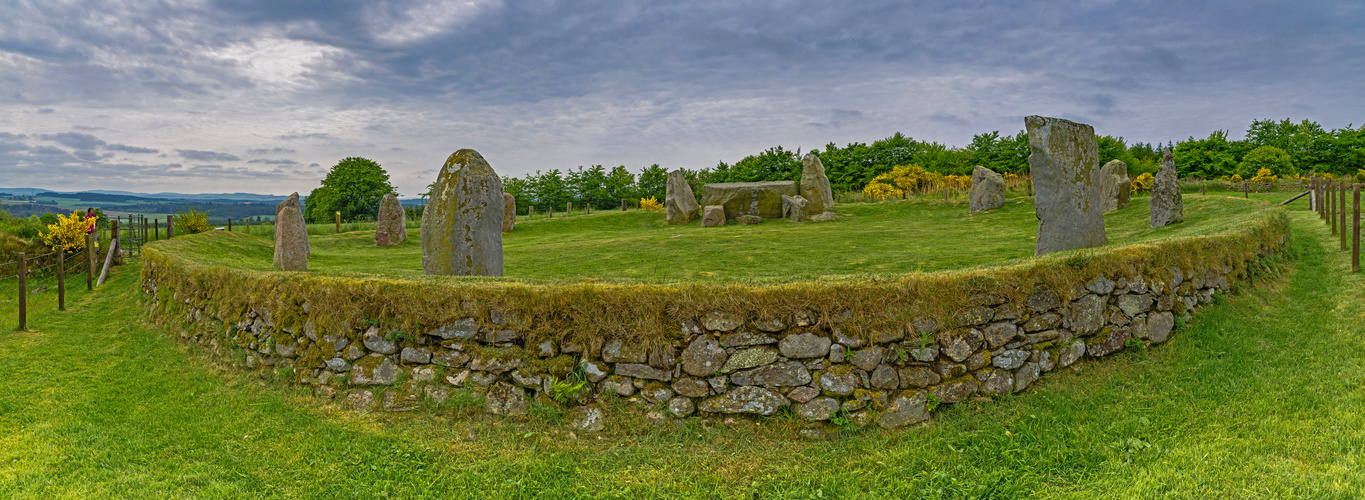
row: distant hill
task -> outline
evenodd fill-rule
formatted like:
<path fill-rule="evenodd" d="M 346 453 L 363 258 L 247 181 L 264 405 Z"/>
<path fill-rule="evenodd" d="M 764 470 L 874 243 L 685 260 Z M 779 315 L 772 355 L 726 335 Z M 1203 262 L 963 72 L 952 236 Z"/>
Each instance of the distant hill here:
<path fill-rule="evenodd" d="M 73 210 L 83 211 L 85 207 L 99 207 L 108 214 L 170 214 L 189 209 L 209 212 L 211 220 L 248 217 L 273 217 L 275 205 L 284 200 L 284 196 L 247 193 L 191 194 L 165 192 L 152 194 L 110 190 L 94 190 L 78 192 L 61 192 L 32 188 L 0 188 L 0 198 L 17 198 L 7 202 L 2 206 L 13 216 L 39 215 L 47 211 L 68 213 Z M 420 198 L 400 199 L 404 206 L 420 206 L 424 201 Z M 306 206 L 307 198 L 301 199 Z"/>
<path fill-rule="evenodd" d="M 277 204 L 284 200 L 287 196 L 275 195 L 267 195 L 248 193 L 212 193 L 192 194 L 167 192 L 153 193 L 142 193 L 112 190 L 93 190 L 78 192 L 61 192 L 43 189 L 31 188 L 8 188 L 0 187 L 0 193 L 5 194 L 24 196 L 30 196 L 47 194 L 56 195 L 85 195 L 80 198 L 92 201 L 121 201 L 130 198 L 139 198 L 145 200 L 178 200 L 203 201 L 217 203 L 264 203 Z M 106 196 L 114 198 L 96 198 L 99 196 Z"/>

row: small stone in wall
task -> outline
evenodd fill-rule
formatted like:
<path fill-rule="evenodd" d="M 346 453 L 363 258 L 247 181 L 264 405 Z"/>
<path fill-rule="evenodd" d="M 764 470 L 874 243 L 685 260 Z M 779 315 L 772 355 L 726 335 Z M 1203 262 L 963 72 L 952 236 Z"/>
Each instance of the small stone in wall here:
<path fill-rule="evenodd" d="M 478 323 L 472 318 L 465 318 L 429 331 L 428 335 L 439 337 L 443 339 L 473 339 L 479 331 Z"/>
<path fill-rule="evenodd" d="M 601 356 L 602 360 L 608 363 L 646 363 L 648 358 L 645 346 L 636 342 L 627 342 L 619 338 L 613 338 L 606 343 L 602 349 Z"/>
<path fill-rule="evenodd" d="M 777 350 L 770 347 L 759 347 L 755 348 L 742 349 L 729 356 L 729 357 L 720 373 L 728 373 L 757 367 L 769 364 L 777 360 L 779 354 Z"/>
<path fill-rule="evenodd" d="M 726 334 L 721 337 L 720 342 L 721 347 L 741 347 L 759 345 L 774 344 L 778 342 L 776 338 L 770 335 L 746 331 L 739 331 Z"/>
<path fill-rule="evenodd" d="M 929 413 L 926 407 L 927 397 L 925 392 L 917 390 L 908 390 L 901 393 L 889 402 L 886 409 L 877 419 L 877 425 L 885 429 L 893 429 L 925 421 L 929 418 Z"/>
<path fill-rule="evenodd" d="M 859 386 L 859 378 L 857 374 L 851 366 L 843 365 L 835 365 L 821 374 L 819 379 L 820 385 L 825 393 L 835 396 L 848 396 Z"/>
<path fill-rule="evenodd" d="M 1099 337 L 1087 344 L 1087 354 L 1093 357 L 1101 357 L 1123 349 L 1126 342 L 1130 337 L 1130 331 L 1126 328 L 1119 327 L 1115 328 L 1107 328 L 1102 331 Z"/>
<path fill-rule="evenodd" d="M 1078 300 L 1073 302 L 1067 312 L 1067 319 L 1071 329 L 1075 333 L 1082 336 L 1089 335 L 1099 331 L 1104 325 L 1104 309 L 1105 301 L 1103 296 L 1088 294 Z"/>
<path fill-rule="evenodd" d="M 721 370 L 728 358 L 727 354 L 718 344 L 716 340 L 708 337 L 699 337 L 691 342 L 683 352 L 680 359 L 683 371 L 696 377 L 705 377 L 715 374 Z"/>
<path fill-rule="evenodd" d="M 810 386 L 801 386 L 793 389 L 787 393 L 787 397 L 798 403 L 805 403 L 820 395 L 820 390 Z"/>
<path fill-rule="evenodd" d="M 811 373 L 799 362 L 789 361 L 787 362 L 775 363 L 760 367 L 735 373 L 730 376 L 730 381 L 736 385 L 745 386 L 764 386 L 773 387 L 806 385 L 812 381 Z"/>
<path fill-rule="evenodd" d="M 672 387 L 680 395 L 694 398 L 698 398 L 707 396 L 711 393 L 709 386 L 705 381 L 689 377 L 682 377 L 673 383 Z"/>
<path fill-rule="evenodd" d="M 731 314 L 719 311 L 715 311 L 702 316 L 702 326 L 708 330 L 722 332 L 728 332 L 734 330 L 740 326 L 741 322 Z"/>
<path fill-rule="evenodd" d="M 885 364 L 881 364 L 876 367 L 871 372 L 869 379 L 870 386 L 874 389 L 896 389 L 899 385 L 899 378 L 895 369 L 890 366 Z"/>
<path fill-rule="evenodd" d="M 1168 339 L 1174 325 L 1174 315 L 1170 312 L 1153 313 L 1148 316 L 1146 325 L 1147 329 L 1147 339 L 1154 343 L 1163 343 Z"/>
<path fill-rule="evenodd" d="M 1014 378 L 1010 372 L 1002 369 L 995 369 L 990 371 L 986 377 L 982 382 L 980 388 L 980 392 L 985 395 L 992 396 L 1001 396 L 1009 393 L 1013 390 L 1014 382 Z"/>
<path fill-rule="evenodd" d="M 851 359 L 852 364 L 862 370 L 869 371 L 873 370 L 882 361 L 884 354 L 884 349 L 879 346 L 873 346 L 856 352 Z"/>
<path fill-rule="evenodd" d="M 468 363 L 471 358 L 466 354 L 459 351 L 448 350 L 436 353 L 432 358 L 432 362 L 439 365 L 455 368 L 461 367 Z"/>
<path fill-rule="evenodd" d="M 984 340 L 982 331 L 975 329 L 971 329 L 964 332 L 958 332 L 952 335 L 941 335 L 939 339 L 942 350 L 942 354 L 958 362 L 965 361 L 976 349 L 980 348 Z"/>
<path fill-rule="evenodd" d="M 324 364 L 327 369 L 333 372 L 342 373 L 350 371 L 351 368 L 349 363 L 345 360 L 339 357 L 333 358 L 324 361 Z"/>
<path fill-rule="evenodd" d="M 974 377 L 968 376 L 963 376 L 940 384 L 934 388 L 934 393 L 940 402 L 945 403 L 957 403 L 965 400 L 978 389 L 978 382 Z"/>
<path fill-rule="evenodd" d="M 660 370 L 645 364 L 631 363 L 619 363 L 615 365 L 615 373 L 619 375 L 640 379 L 652 380 L 664 382 L 668 382 L 672 380 L 672 372 Z"/>
<path fill-rule="evenodd" d="M 524 389 L 507 383 L 497 383 L 490 388 L 485 398 L 487 411 L 497 415 L 517 415 L 525 413 L 528 409 L 528 400 Z"/>
<path fill-rule="evenodd" d="M 401 361 L 405 363 L 422 364 L 426 364 L 430 362 L 432 356 L 430 350 L 423 348 L 414 348 L 406 347 L 402 349 L 401 356 Z"/>
<path fill-rule="evenodd" d="M 628 397 L 634 395 L 636 389 L 630 379 L 622 376 L 614 375 L 609 377 L 599 384 L 598 389 L 598 393 L 614 393 L 623 397 Z"/>
<path fill-rule="evenodd" d="M 374 392 L 367 390 L 357 390 L 349 393 L 343 402 L 343 406 L 348 410 L 360 412 L 368 412 L 374 410 L 375 402 Z"/>
<path fill-rule="evenodd" d="M 640 387 L 639 394 L 651 403 L 664 403 L 672 399 L 675 395 L 674 391 L 666 385 L 656 381 L 651 381 Z"/>
<path fill-rule="evenodd" d="M 691 415 L 695 412 L 695 405 L 690 398 L 680 396 L 672 398 L 669 402 L 667 406 L 670 413 L 675 416 L 681 418 L 687 417 Z"/>
<path fill-rule="evenodd" d="M 419 382 L 429 382 L 435 379 L 436 374 L 435 369 L 428 366 L 421 366 L 412 368 L 412 380 Z"/>
<path fill-rule="evenodd" d="M 1040 363 L 1030 362 L 1021 367 L 1015 374 L 1014 391 L 1019 392 L 1028 388 L 1033 382 L 1037 381 L 1042 370 L 1042 366 Z"/>
<path fill-rule="evenodd" d="M 793 406 L 793 413 L 802 418 L 808 421 L 828 421 L 832 415 L 840 409 L 840 405 L 838 401 L 832 398 L 821 398 L 813 399 L 807 402 L 797 404 Z"/>
<path fill-rule="evenodd" d="M 941 377 L 932 370 L 926 367 L 915 366 L 900 369 L 898 374 L 901 384 L 901 388 L 915 388 L 924 387 L 937 384 L 941 381 Z"/>
<path fill-rule="evenodd" d="M 1028 361 L 1031 355 L 1031 351 L 1019 349 L 1007 349 L 994 356 L 992 360 L 992 364 L 997 367 L 1007 370 L 1013 370 L 1018 368 Z"/>
<path fill-rule="evenodd" d="M 501 374 L 522 366 L 522 361 L 520 358 L 504 359 L 500 359 L 491 355 L 482 355 L 471 360 L 470 368 L 474 370 L 488 372 L 494 374 Z"/>
<path fill-rule="evenodd" d="M 392 354 L 398 351 L 397 343 L 379 336 L 379 329 L 376 327 L 371 327 L 365 332 L 363 342 L 366 348 L 371 351 L 383 354 Z"/>
<path fill-rule="evenodd" d="M 406 390 L 401 391 L 388 391 L 384 393 L 382 406 L 385 412 L 406 412 L 414 410 L 420 402 L 420 398 L 413 392 Z"/>
<path fill-rule="evenodd" d="M 590 433 L 601 432 L 605 427 L 605 416 L 603 411 L 598 407 L 594 405 L 588 405 L 573 408 L 569 414 L 568 420 L 572 428 Z"/>
<path fill-rule="evenodd" d="M 973 371 L 985 367 L 992 363 L 993 354 L 990 351 L 982 350 L 974 353 L 964 361 L 967 371 Z"/>
<path fill-rule="evenodd" d="M 754 327 L 761 331 L 772 333 L 780 332 L 786 329 L 786 324 L 782 319 L 776 318 L 770 318 L 772 319 L 760 320 L 753 323 Z"/>
<path fill-rule="evenodd" d="M 829 338 L 818 336 L 813 333 L 808 332 L 800 334 L 786 336 L 779 344 L 779 350 L 784 357 L 799 359 L 823 357 L 828 354 L 831 342 Z"/>
<path fill-rule="evenodd" d="M 1015 325 L 1009 322 L 998 322 L 990 325 L 984 329 L 983 334 L 989 349 L 996 349 L 1006 344 L 1015 339 L 1019 332 Z"/>

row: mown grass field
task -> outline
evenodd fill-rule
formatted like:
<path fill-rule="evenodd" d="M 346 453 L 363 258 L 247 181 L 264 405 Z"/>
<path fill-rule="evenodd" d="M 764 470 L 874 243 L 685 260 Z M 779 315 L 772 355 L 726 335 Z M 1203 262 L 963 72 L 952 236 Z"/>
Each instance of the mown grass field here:
<path fill-rule="evenodd" d="M 970 215 L 965 200 L 916 199 L 877 203 L 837 204 L 837 221 L 794 223 L 774 219 L 747 226 L 733 222 L 718 228 L 702 228 L 699 221 L 677 226 L 667 225 L 662 211 L 609 212 L 517 222 L 516 230 L 503 236 L 506 277 L 533 280 L 597 280 L 684 281 L 797 280 L 857 275 L 888 275 L 1006 264 L 1032 257 L 1038 224 L 1030 198 L 1011 197 L 1003 209 Z M 1105 215 L 1111 246 L 1166 238 L 1215 233 L 1236 227 L 1268 202 L 1218 194 L 1185 196 L 1186 223 L 1155 229 L 1149 227 L 1149 197 L 1136 197 L 1130 207 Z M 333 227 L 311 232 L 310 272 L 382 274 L 404 276 L 422 275 L 419 230 L 410 228 L 408 244 L 378 249 L 371 225 L 364 229 L 336 234 Z M 228 238 L 221 234 L 173 240 L 162 249 L 188 255 L 205 264 L 260 270 L 272 270 L 272 249 L 268 227 L 257 227 L 253 238 Z"/>
<path fill-rule="evenodd" d="M 1050 376 L 1024 394 L 942 408 L 929 423 L 898 431 L 840 430 L 829 440 L 809 441 L 792 436 L 804 425 L 787 415 L 728 423 L 695 419 L 652 426 L 632 415 L 630 401 L 608 401 L 610 426 L 600 435 L 570 434 L 558 409 L 546 408 L 516 419 L 483 415 L 468 397 L 410 414 L 350 414 L 298 388 L 281 387 L 235 370 L 211 368 L 201 355 L 178 346 L 175 327 L 166 331 L 141 323 L 135 264 L 114 271 L 110 283 L 94 292 L 76 291 L 66 313 L 47 302 L 35 304 L 30 331 L 0 334 L 0 498 L 1155 498 L 1361 498 L 1365 490 L 1365 278 L 1348 274 L 1349 258 L 1313 214 L 1294 212 L 1296 262 L 1272 283 L 1221 299 L 1178 328 L 1169 344 L 1147 351 L 1131 351 Z M 0 308 L 0 318 L 13 318 L 13 308 Z"/>

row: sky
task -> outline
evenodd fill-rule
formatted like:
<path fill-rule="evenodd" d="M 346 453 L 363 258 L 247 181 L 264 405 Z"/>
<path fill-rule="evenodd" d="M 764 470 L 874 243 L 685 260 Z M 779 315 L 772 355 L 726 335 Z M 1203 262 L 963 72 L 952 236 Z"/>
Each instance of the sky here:
<path fill-rule="evenodd" d="M 976 133 L 1018 133 L 1026 115 L 1056 116 L 1094 125 L 1096 133 L 1161 144 L 1224 129 L 1239 139 L 1253 119 L 1312 119 L 1329 129 L 1365 124 L 1365 1 L 889 1 L 827 2 L 659 1 L 436 1 L 156 0 L 118 1 L 0 0 L 0 187 L 34 187 L 65 191 L 104 189 L 145 192 L 305 194 L 317 187 L 329 168 L 345 157 L 362 156 L 380 163 L 405 198 L 421 194 L 452 151 L 473 147 L 503 176 L 591 165 L 701 169 L 778 146 L 806 151 L 832 143 L 871 142 L 900 132 L 917 139 L 964 147 Z"/>

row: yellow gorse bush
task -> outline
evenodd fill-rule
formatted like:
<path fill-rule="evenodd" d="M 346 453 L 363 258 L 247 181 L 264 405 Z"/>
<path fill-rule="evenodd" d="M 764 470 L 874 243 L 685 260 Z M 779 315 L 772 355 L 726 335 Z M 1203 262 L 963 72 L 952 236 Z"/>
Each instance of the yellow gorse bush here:
<path fill-rule="evenodd" d="M 663 204 L 657 201 L 656 197 L 651 196 L 647 198 L 641 198 L 640 202 L 640 206 L 642 210 L 658 210 L 664 208 Z"/>
<path fill-rule="evenodd" d="M 1131 181 L 1133 191 L 1138 193 L 1151 191 L 1154 183 L 1154 177 L 1151 173 L 1145 172 L 1138 176 Z"/>
<path fill-rule="evenodd" d="M 944 181 L 947 187 L 958 189 L 969 189 L 972 185 L 972 177 L 969 175 L 944 175 Z"/>
<path fill-rule="evenodd" d="M 175 216 L 175 223 L 177 232 L 183 231 L 188 234 L 195 234 L 204 232 L 208 230 L 207 211 L 202 213 L 193 208 L 188 211 L 177 212 Z"/>
<path fill-rule="evenodd" d="M 1274 182 L 1278 179 L 1269 168 L 1262 168 L 1257 171 L 1255 176 L 1250 180 L 1253 182 Z"/>
<path fill-rule="evenodd" d="M 885 199 L 899 194 L 901 191 L 894 186 L 885 183 L 878 180 L 874 180 L 865 186 L 864 190 L 864 194 L 870 198 L 878 200 Z"/>
<path fill-rule="evenodd" d="M 54 251 L 58 245 L 62 246 L 66 252 L 76 252 L 84 250 L 86 244 L 85 239 L 86 232 L 89 228 L 89 223 L 80 212 L 72 212 L 71 216 L 57 215 L 58 222 L 47 226 L 47 232 L 41 234 L 44 244 Z"/>
<path fill-rule="evenodd" d="M 1237 174 L 1233 174 L 1228 180 L 1232 182 L 1241 182 L 1244 180 L 1241 176 Z"/>

